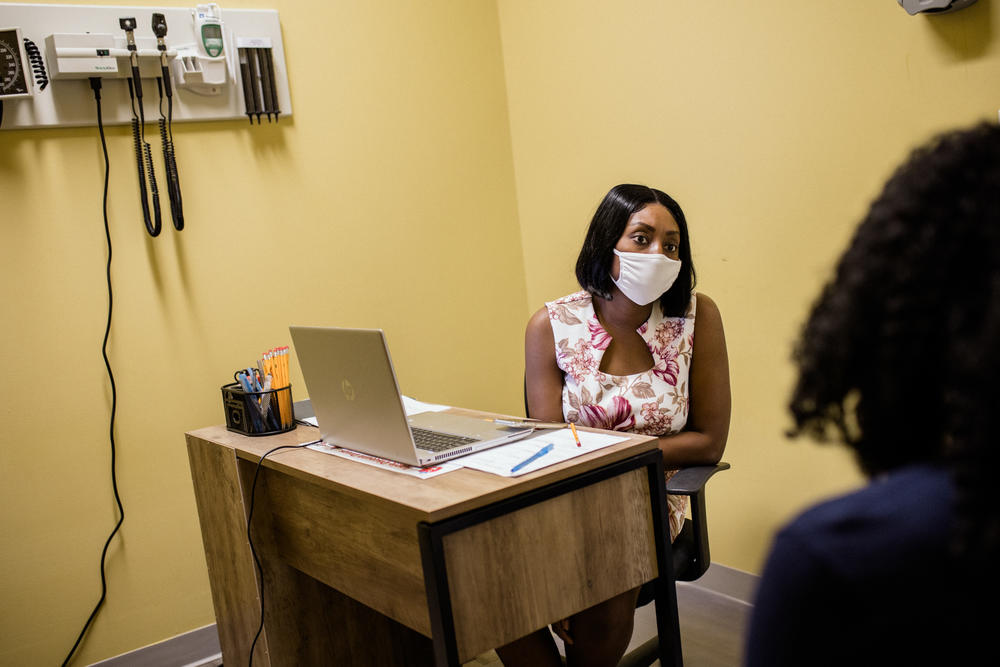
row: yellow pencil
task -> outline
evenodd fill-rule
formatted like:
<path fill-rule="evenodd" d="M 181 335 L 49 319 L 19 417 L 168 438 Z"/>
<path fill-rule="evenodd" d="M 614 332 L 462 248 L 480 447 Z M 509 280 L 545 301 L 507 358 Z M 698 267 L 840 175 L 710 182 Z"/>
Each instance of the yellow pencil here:
<path fill-rule="evenodd" d="M 570 427 L 574 437 L 577 446 L 580 447 L 582 446 L 573 422 L 570 422 Z"/>

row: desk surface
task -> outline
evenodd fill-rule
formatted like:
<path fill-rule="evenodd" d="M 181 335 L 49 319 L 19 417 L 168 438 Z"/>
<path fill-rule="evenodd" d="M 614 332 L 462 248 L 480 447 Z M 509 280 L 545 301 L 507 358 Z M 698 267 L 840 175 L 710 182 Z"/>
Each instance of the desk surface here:
<path fill-rule="evenodd" d="M 356 495 L 368 502 L 385 502 L 416 513 L 416 521 L 436 522 L 552 483 L 656 448 L 656 438 L 625 433 L 629 440 L 514 478 L 508 478 L 465 468 L 427 479 L 422 479 L 378 468 L 310 449 L 281 450 L 267 457 L 263 465 L 315 484 L 337 488 L 340 492 Z M 319 428 L 301 425 L 289 433 L 263 438 L 253 438 L 230 432 L 222 425 L 192 431 L 187 435 L 233 448 L 238 458 L 256 463 L 260 456 L 276 446 L 302 444 L 319 438 Z M 453 412 L 477 416 L 488 416 L 483 413 L 452 407 Z"/>

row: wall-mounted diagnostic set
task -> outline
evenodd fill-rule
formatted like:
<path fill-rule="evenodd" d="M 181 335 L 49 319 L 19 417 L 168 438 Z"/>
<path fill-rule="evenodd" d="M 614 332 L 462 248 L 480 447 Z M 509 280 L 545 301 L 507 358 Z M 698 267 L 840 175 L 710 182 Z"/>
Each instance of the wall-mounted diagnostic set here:
<path fill-rule="evenodd" d="M 278 14 L 273 10 L 222 10 L 215 2 L 182 8 L 123 7 L 0 3 L 0 130 L 93 125 L 95 99 L 103 144 L 103 124 L 131 124 L 142 222 L 151 237 L 160 234 L 166 207 L 161 202 L 161 182 L 165 187 L 170 222 L 180 231 L 185 224 L 172 121 L 249 119 L 260 124 L 262 115 L 270 121 L 292 112 Z M 146 134 L 148 104 L 155 104 L 160 150 L 155 152 Z M 163 170 L 158 170 L 153 155 L 158 155 Z"/>
<path fill-rule="evenodd" d="M 141 123 L 144 112 L 137 104 L 134 115 L 127 81 L 132 81 L 133 96 L 144 93 L 146 102 L 157 102 L 157 78 L 172 106 L 172 121 L 232 120 L 288 117 L 292 111 L 279 17 L 276 10 L 225 9 L 214 3 L 183 7 L 129 7 L 0 3 L 0 100 L 6 104 L 0 130 L 93 125 L 93 93 L 87 81 L 94 76 L 102 77 L 105 119 L 108 124 L 130 124 L 137 115 Z M 136 85 L 135 67 L 141 84 Z"/>

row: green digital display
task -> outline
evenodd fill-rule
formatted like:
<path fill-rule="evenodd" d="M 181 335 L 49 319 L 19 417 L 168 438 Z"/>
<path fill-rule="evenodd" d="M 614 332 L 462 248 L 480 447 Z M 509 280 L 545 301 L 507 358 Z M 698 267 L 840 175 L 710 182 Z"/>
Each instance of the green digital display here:
<path fill-rule="evenodd" d="M 201 30 L 202 41 L 206 52 L 210 57 L 216 57 L 222 54 L 223 48 L 223 38 L 221 26 L 218 24 L 203 24 Z"/>

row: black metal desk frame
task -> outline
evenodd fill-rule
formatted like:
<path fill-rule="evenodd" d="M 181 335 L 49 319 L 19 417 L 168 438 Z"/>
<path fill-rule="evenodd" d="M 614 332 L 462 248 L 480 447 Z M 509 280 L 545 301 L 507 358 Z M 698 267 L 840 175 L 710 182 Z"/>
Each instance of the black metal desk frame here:
<path fill-rule="evenodd" d="M 667 529 L 667 507 L 662 456 L 658 449 L 626 459 L 449 519 L 433 523 L 421 522 L 418 527 L 424 577 L 432 630 L 435 664 L 439 667 L 460 667 L 442 538 L 449 534 L 639 468 L 647 468 L 658 577 L 654 581 L 656 619 L 660 650 L 660 663 L 665 667 L 682 667 L 676 591 L 674 583 L 671 547 Z"/>

